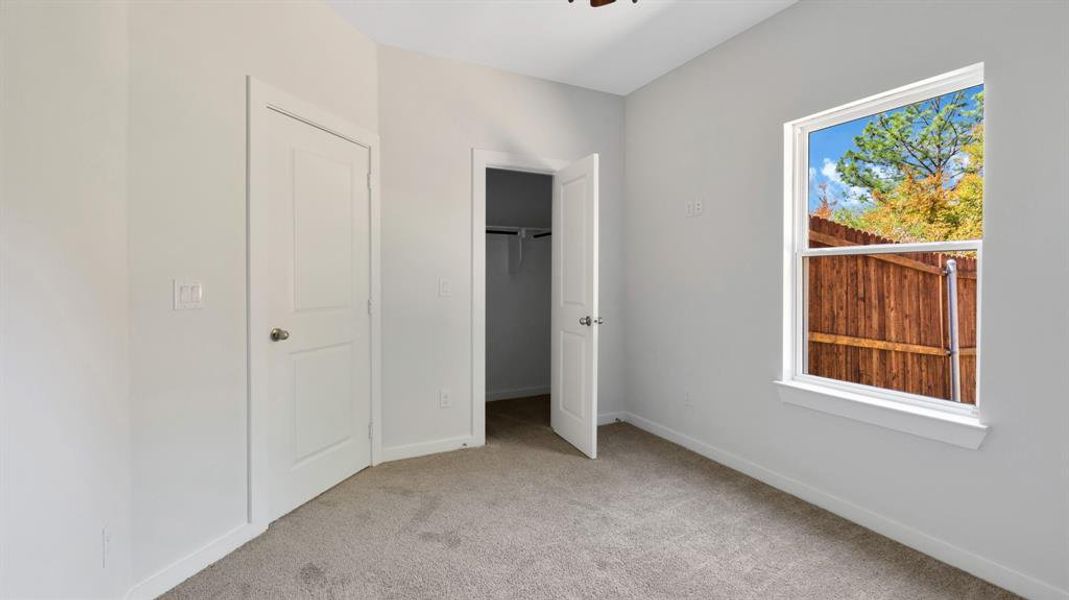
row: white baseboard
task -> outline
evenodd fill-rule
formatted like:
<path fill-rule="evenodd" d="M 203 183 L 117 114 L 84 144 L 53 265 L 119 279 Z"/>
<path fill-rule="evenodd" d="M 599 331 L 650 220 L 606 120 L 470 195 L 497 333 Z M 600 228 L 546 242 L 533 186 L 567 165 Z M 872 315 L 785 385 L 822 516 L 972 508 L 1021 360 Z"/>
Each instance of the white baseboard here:
<path fill-rule="evenodd" d="M 382 449 L 382 457 L 379 464 L 394 461 L 468 448 L 482 446 L 474 436 L 461 436 L 459 437 L 449 438 L 400 446 L 386 447 Z M 598 425 L 604 425 L 616 422 L 617 420 L 624 421 L 628 416 L 626 412 L 599 413 L 598 420 Z"/>
<path fill-rule="evenodd" d="M 610 412 L 599 414 L 597 423 L 599 426 L 613 423 L 619 421 L 626 421 L 628 416 L 626 412 Z"/>
<path fill-rule="evenodd" d="M 543 386 L 537 386 L 500 390 L 488 391 L 486 398 L 487 402 L 502 400 L 546 395 L 550 395 L 550 386 L 547 385 Z"/>
<path fill-rule="evenodd" d="M 479 446 L 474 436 L 461 436 L 457 437 L 392 447 L 386 447 L 382 449 L 382 457 L 380 463 L 393 461 L 467 448 Z"/>
<path fill-rule="evenodd" d="M 475 448 L 481 445 L 474 435 L 464 435 L 457 437 L 448 437 L 444 440 L 435 440 L 431 442 L 421 442 L 417 444 L 409 444 L 402 446 L 394 446 L 383 448 L 382 459 L 378 461 L 378 465 L 386 462 L 423 457 L 441 452 L 449 452 L 466 448 Z M 618 420 L 627 420 L 628 413 L 619 412 L 615 413 L 603 413 L 598 416 L 598 425 L 607 425 Z"/>
<path fill-rule="evenodd" d="M 158 597 L 222 558 L 265 531 L 267 525 L 246 523 L 235 528 L 183 558 L 175 562 L 133 586 L 126 595 L 127 600 L 150 600 Z"/>
<path fill-rule="evenodd" d="M 732 453 L 725 451 L 638 415 L 629 412 L 624 420 L 652 434 L 680 445 L 712 460 L 752 477 L 937 559 L 1022 596 L 1035 600 L 1069 600 L 1069 592 L 978 555 L 902 523 L 830 494 L 797 480 L 760 466 Z"/>

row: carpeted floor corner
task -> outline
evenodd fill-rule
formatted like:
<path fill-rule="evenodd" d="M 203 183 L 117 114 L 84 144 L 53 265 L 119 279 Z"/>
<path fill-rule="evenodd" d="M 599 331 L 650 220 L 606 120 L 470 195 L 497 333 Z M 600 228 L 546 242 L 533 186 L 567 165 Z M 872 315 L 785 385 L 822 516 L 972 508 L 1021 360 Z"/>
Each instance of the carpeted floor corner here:
<path fill-rule="evenodd" d="M 267 532 L 168 593 L 165 598 L 496 599 L 602 598 L 607 599 L 962 599 L 1015 598 L 1010 593 L 622 422 L 599 428 L 599 459 L 590 461 L 549 430 L 547 398 L 496 401 L 487 405 L 488 446 L 391 463 L 363 471 L 274 523 Z"/>

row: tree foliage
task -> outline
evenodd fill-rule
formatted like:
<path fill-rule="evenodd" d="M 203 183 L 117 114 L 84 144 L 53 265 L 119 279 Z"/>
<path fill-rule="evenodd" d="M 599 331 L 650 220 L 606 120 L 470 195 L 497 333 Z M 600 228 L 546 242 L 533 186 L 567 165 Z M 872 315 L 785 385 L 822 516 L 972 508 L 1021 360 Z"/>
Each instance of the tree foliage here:
<path fill-rule="evenodd" d="M 976 93 L 970 103 L 965 90 L 874 116 L 854 141 L 854 147 L 843 155 L 836 166 L 843 183 L 863 191 L 858 200 L 860 205 L 852 208 L 838 207 L 824 194 L 818 211 L 844 224 L 904 242 L 982 238 L 983 178 L 983 92 Z"/>

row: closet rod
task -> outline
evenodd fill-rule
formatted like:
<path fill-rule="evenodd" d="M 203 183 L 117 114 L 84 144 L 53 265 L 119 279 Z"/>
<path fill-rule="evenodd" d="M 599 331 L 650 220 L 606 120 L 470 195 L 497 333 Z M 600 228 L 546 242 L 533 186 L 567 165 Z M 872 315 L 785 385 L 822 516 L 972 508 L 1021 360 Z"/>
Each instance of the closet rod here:
<path fill-rule="evenodd" d="M 485 232 L 489 235 L 519 235 L 519 230 L 505 230 L 488 228 Z M 552 231 L 545 231 L 538 233 L 534 233 L 530 236 L 536 239 L 552 235 Z"/>

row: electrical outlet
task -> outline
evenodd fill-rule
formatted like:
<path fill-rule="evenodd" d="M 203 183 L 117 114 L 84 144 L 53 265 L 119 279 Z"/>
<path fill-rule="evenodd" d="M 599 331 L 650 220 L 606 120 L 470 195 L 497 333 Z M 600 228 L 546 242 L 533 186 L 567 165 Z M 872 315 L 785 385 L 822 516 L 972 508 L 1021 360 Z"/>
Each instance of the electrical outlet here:
<path fill-rule="evenodd" d="M 111 549 L 111 535 L 109 529 L 105 526 L 101 531 L 101 565 L 102 569 L 107 569 L 108 565 L 108 561 Z"/>
<path fill-rule="evenodd" d="M 704 209 L 703 201 L 698 200 L 693 203 L 693 216 L 702 216 Z"/>
<path fill-rule="evenodd" d="M 450 408 L 452 407 L 452 402 L 450 392 L 447 390 L 443 389 L 439 391 L 438 395 L 439 401 L 439 407 L 443 409 Z"/>
<path fill-rule="evenodd" d="M 693 404 L 690 392 L 684 392 L 683 399 L 683 403 L 684 407 L 691 408 L 693 407 Z"/>

